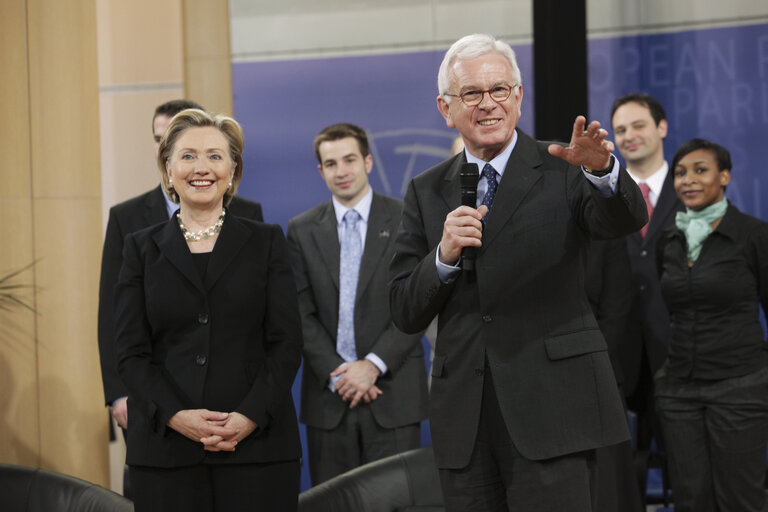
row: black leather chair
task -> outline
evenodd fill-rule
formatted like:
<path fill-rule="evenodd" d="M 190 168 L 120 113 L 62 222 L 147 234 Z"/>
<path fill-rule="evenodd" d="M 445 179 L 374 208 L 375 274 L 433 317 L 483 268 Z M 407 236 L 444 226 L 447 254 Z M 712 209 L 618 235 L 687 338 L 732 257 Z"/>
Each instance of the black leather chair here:
<path fill-rule="evenodd" d="M 298 510 L 304 512 L 443 512 L 444 508 L 438 473 L 435 467 L 432 447 L 427 447 L 409 451 L 373 462 L 352 470 L 320 484 L 300 494 Z"/>
<path fill-rule="evenodd" d="M 107 489 L 74 477 L 46 470 L 0 463 L 0 509 L 4 512 L 134 512 L 134 507 L 131 501 Z"/>

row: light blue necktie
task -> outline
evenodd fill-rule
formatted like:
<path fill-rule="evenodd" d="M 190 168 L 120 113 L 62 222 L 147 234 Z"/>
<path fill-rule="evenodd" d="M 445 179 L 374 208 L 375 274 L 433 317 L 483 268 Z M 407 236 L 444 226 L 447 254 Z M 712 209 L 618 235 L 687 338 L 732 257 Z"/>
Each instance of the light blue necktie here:
<path fill-rule="evenodd" d="M 358 228 L 358 221 L 362 219 L 357 211 L 350 209 L 344 214 L 340 247 L 340 267 L 339 314 L 337 334 L 337 352 L 346 362 L 357 361 L 354 328 L 354 310 L 359 271 L 362 253 L 362 246 L 360 234 Z"/>
<path fill-rule="evenodd" d="M 489 164 L 485 164 L 481 174 L 487 179 L 487 190 L 480 205 L 486 205 L 488 208 L 488 212 L 483 219 L 485 223 L 490 212 L 497 188 L 498 184 L 496 174 L 496 170 Z"/>

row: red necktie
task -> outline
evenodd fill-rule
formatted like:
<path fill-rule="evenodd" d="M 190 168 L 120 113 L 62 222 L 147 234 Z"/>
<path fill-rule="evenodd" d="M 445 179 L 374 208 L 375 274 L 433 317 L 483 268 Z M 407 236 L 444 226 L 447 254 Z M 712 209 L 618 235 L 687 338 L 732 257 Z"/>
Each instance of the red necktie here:
<path fill-rule="evenodd" d="M 644 225 L 640 231 L 641 236 L 645 237 L 650 221 L 654 208 L 649 196 L 650 188 L 647 183 L 643 182 L 638 184 L 644 200 L 646 204 L 647 213 L 649 221 L 648 223 Z"/>

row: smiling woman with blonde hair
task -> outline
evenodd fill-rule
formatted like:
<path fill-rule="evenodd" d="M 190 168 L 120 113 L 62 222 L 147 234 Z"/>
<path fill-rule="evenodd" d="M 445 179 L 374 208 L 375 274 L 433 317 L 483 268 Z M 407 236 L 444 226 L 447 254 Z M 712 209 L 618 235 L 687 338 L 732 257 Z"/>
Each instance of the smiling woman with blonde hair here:
<path fill-rule="evenodd" d="M 768 432 L 768 360 L 759 313 L 760 306 L 768 310 L 768 223 L 742 213 L 725 198 L 725 190 L 730 181 L 732 164 L 728 150 L 716 144 L 702 139 L 691 139 L 679 148 L 673 159 L 674 188 L 687 210 L 677 214 L 676 225 L 667 230 L 656 248 L 662 291 L 670 313 L 671 327 L 667 361 L 655 376 L 657 409 L 665 438 L 676 512 L 762 511 L 766 505 L 764 486 Z"/>
<path fill-rule="evenodd" d="M 285 242 L 281 228 L 230 215 L 225 208 L 235 192 L 243 171 L 243 133 L 238 123 L 233 119 L 189 108 L 174 116 L 159 145 L 158 162 L 164 189 L 181 208 L 169 221 L 126 236 L 123 265 L 115 294 L 118 370 L 128 389 L 131 413 L 128 419 L 127 455 L 136 511 L 296 510 L 299 486 L 300 448 L 291 386 L 300 363 L 301 335 L 295 284 L 285 253 Z"/>

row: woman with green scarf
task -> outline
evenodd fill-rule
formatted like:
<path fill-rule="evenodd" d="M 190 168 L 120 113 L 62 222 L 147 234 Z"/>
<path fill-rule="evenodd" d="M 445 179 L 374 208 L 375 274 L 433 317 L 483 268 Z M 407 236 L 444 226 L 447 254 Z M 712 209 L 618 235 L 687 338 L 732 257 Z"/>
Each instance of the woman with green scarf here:
<path fill-rule="evenodd" d="M 673 159 L 674 188 L 687 210 L 677 214 L 676 225 L 669 228 L 657 245 L 657 259 L 663 296 L 670 312 L 671 328 L 667 361 L 655 376 L 657 408 L 666 444 L 672 491 L 676 512 L 762 511 L 768 508 L 764 486 L 768 432 L 768 354 L 759 317 L 759 308 L 768 309 L 768 223 L 742 213 L 724 197 L 732 169 L 729 151 L 704 139 L 693 139 L 680 146 Z"/>

